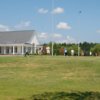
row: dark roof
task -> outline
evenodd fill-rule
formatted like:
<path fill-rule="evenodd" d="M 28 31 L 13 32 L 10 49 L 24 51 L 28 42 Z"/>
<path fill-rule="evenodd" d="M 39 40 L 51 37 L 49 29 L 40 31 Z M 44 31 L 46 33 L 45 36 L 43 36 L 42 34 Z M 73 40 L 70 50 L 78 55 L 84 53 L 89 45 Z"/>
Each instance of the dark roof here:
<path fill-rule="evenodd" d="M 34 30 L 23 30 L 21 31 L 8 31 L 0 32 L 0 44 L 11 44 L 16 43 L 14 44 L 21 43 L 30 43 L 31 39 L 33 38 L 36 33 Z"/>

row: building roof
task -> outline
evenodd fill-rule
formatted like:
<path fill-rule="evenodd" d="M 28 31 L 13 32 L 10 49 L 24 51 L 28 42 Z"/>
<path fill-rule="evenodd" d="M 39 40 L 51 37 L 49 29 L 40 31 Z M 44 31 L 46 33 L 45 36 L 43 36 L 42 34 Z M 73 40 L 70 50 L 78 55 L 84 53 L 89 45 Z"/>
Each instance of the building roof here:
<path fill-rule="evenodd" d="M 0 32 L 0 44 L 16 44 L 23 43 L 27 43 L 31 44 L 32 39 L 33 39 L 36 34 L 37 33 L 33 30 L 22 30 L 20 31 L 8 31 Z"/>

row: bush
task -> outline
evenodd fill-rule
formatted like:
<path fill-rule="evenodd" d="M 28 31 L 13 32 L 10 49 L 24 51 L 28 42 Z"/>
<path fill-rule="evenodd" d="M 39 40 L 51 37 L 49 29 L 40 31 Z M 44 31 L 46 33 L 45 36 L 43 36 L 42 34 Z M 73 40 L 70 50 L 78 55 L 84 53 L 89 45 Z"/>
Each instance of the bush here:
<path fill-rule="evenodd" d="M 96 92 L 69 92 L 71 93 L 63 92 L 57 92 L 53 93 L 49 92 L 51 93 L 47 93 L 35 95 L 32 96 L 31 100 L 100 100 L 100 93 Z"/>

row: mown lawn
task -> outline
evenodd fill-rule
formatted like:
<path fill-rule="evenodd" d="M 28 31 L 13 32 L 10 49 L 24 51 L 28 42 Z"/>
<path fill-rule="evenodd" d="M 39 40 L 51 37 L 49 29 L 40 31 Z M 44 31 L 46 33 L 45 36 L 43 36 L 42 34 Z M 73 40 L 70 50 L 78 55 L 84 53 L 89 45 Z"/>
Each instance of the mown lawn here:
<path fill-rule="evenodd" d="M 46 92 L 71 92 L 78 91 L 83 92 L 87 91 L 100 92 L 100 57 L 71 57 L 57 56 L 51 57 L 53 56 L 32 56 L 28 57 L 18 56 L 1 56 L 0 59 L 0 100 L 15 100 L 19 98 L 28 98 L 32 96 L 32 95 L 45 93 Z"/>

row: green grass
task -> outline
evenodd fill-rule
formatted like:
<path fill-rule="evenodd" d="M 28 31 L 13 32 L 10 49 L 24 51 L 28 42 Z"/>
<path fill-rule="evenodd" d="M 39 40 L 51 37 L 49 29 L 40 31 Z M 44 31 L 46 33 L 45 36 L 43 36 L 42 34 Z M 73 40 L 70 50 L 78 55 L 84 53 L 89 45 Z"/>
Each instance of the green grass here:
<path fill-rule="evenodd" d="M 18 98 L 28 98 L 33 95 L 38 94 L 40 94 L 46 92 L 65 92 L 78 91 L 83 92 L 87 91 L 100 92 L 100 57 L 71 57 L 57 56 L 51 57 L 53 56 L 34 56 L 26 57 L 18 56 L 14 56 L 12 57 L 0 57 L 0 100 L 15 100 Z"/>

